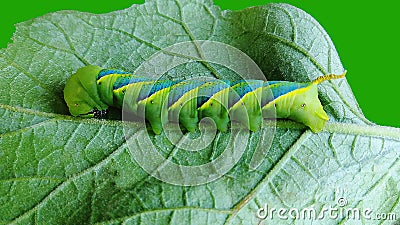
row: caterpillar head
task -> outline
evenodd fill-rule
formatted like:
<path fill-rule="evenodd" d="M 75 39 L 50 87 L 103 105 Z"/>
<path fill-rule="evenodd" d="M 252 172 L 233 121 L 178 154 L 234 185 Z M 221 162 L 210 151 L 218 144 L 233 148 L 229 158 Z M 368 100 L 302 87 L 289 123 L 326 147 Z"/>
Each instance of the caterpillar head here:
<path fill-rule="evenodd" d="M 306 88 L 293 99 L 293 103 L 290 109 L 290 114 L 288 118 L 293 120 L 304 124 L 310 128 L 314 133 L 318 132 L 322 130 L 325 124 L 328 119 L 328 115 L 324 110 L 322 105 L 318 98 L 318 90 L 316 84 L 312 84 Z"/>
<path fill-rule="evenodd" d="M 329 80 L 335 79 L 344 78 L 347 72 L 348 71 L 344 71 L 343 73 L 338 75 L 334 74 L 330 74 L 319 77 L 311 82 L 309 84 L 307 87 L 296 90 L 287 95 L 292 96 L 291 100 L 293 101 L 288 111 L 286 109 L 287 117 L 288 118 L 298 122 L 302 123 L 309 127 L 314 133 L 318 132 L 322 130 L 326 122 L 329 119 L 327 113 L 323 109 L 322 105 L 318 98 L 318 90 L 317 85 L 324 81 Z"/>
<path fill-rule="evenodd" d="M 64 98 L 66 102 L 70 112 L 73 116 L 90 117 L 96 117 L 98 118 L 103 116 L 106 114 L 108 106 L 104 103 L 101 100 L 98 93 L 96 80 L 99 72 L 101 71 L 101 68 L 96 66 L 88 65 L 77 70 L 77 72 L 70 77 L 65 86 L 64 91 Z"/>

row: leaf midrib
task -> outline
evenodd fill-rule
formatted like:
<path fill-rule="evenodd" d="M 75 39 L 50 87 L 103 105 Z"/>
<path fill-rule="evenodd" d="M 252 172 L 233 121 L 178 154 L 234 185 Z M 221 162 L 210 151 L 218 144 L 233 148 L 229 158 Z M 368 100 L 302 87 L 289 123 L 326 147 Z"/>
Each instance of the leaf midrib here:
<path fill-rule="evenodd" d="M 369 125 L 350 123 L 345 123 L 327 122 L 321 132 L 337 133 L 376 137 L 391 139 L 400 141 L 400 128 L 391 127 L 375 125 Z M 61 120 L 65 122 L 76 122 L 88 124 L 97 124 L 115 127 L 120 126 L 136 128 L 140 126 L 138 122 L 129 122 L 117 120 L 93 119 L 88 119 L 53 113 L 43 112 L 31 109 L 20 107 L 12 106 L 0 103 L 0 109 L 2 109 L 24 114 L 33 115 L 50 119 L 54 119 Z M 290 120 L 279 120 L 274 121 L 272 120 L 264 120 L 263 127 L 271 127 L 275 125 L 277 128 L 302 130 L 306 128 L 304 125 Z M 26 127 L 0 134 L 0 138 L 21 132 L 26 130 Z M 35 124 L 28 126 L 34 129 Z M 46 124 L 44 120 L 39 123 Z M 167 129 L 172 129 L 167 125 Z"/>

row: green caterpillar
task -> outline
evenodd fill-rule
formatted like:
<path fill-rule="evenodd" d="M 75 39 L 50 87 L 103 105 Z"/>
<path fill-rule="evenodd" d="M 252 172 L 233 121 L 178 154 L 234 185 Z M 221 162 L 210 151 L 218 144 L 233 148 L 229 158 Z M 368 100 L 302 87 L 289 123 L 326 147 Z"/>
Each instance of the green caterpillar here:
<path fill-rule="evenodd" d="M 218 130 L 223 132 L 227 131 L 230 120 L 235 120 L 244 124 L 249 130 L 254 131 L 260 129 L 263 118 L 285 118 L 305 124 L 314 132 L 321 131 L 328 118 L 318 98 L 318 92 L 317 85 L 323 81 L 332 79 L 343 78 L 346 72 L 341 75 L 330 74 L 318 78 L 313 81 L 304 83 L 281 81 L 273 81 L 267 82 L 255 80 L 223 81 L 219 80 L 211 81 L 159 80 L 155 81 L 148 78 L 137 76 L 125 71 L 112 69 L 103 69 L 96 66 L 89 65 L 79 69 L 65 84 L 64 97 L 70 112 L 74 116 L 101 118 L 106 115 L 109 106 L 121 108 L 124 103 L 130 112 L 136 115 L 142 115 L 150 124 L 155 134 L 161 134 L 163 124 L 168 121 L 178 122 L 191 132 L 197 128 L 199 120 L 206 117 L 213 119 Z M 161 118 L 168 118 L 166 121 Z"/>

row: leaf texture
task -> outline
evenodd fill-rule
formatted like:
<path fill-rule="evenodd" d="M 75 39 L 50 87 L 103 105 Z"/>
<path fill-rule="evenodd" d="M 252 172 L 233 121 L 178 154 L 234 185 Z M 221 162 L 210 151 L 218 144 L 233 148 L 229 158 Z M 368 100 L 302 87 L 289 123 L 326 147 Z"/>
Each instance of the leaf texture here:
<path fill-rule="evenodd" d="M 194 186 L 182 186 L 165 183 L 148 174 L 133 158 L 130 143 L 137 143 L 137 151 L 145 151 L 152 147 L 141 141 L 147 130 L 133 122 L 129 124 L 129 135 L 125 133 L 122 121 L 72 118 L 62 97 L 65 82 L 74 71 L 87 64 L 124 69 L 132 72 L 153 54 L 169 46 L 183 41 L 206 40 L 222 42 L 242 50 L 257 63 L 268 80 L 308 81 L 327 73 L 340 73 L 344 70 L 334 46 L 328 35 L 313 18 L 301 10 L 286 4 L 272 4 L 235 11 L 222 11 L 209 0 L 148 0 L 145 4 L 133 6 L 127 9 L 100 15 L 73 11 L 56 12 L 18 24 L 11 46 L 0 51 L 0 210 L 0 223 L 9 224 L 243 224 L 270 223 L 269 217 L 263 221 L 256 216 L 257 210 L 266 205 L 277 208 L 337 207 L 339 198 L 347 199 L 346 207 L 371 208 L 374 213 L 396 213 L 400 218 L 400 129 L 376 126 L 365 119 L 346 80 L 326 82 L 320 86 L 320 98 L 331 119 L 321 133 L 314 134 L 301 125 L 289 121 L 265 122 L 265 129 L 250 134 L 244 146 L 245 150 L 236 165 L 220 178 L 212 182 Z M 191 152 L 175 146 L 164 134 L 150 137 L 151 143 L 163 157 L 181 165 L 194 166 L 204 164 L 218 157 L 226 148 L 231 133 L 217 133 L 213 143 L 201 151 Z M 228 79 L 233 77 L 227 68 L 211 63 L 191 62 L 169 70 L 166 76 L 170 78 L 188 78 L 202 75 Z M 273 224 L 376 224 L 377 220 L 354 220 L 341 216 L 314 221 L 273 218 Z M 269 128 L 277 125 L 272 144 L 260 166 L 253 170 L 249 165 L 253 155 L 270 137 Z M 390 219 L 378 223 L 391 224 Z M 186 139 L 197 134 L 185 134 Z"/>

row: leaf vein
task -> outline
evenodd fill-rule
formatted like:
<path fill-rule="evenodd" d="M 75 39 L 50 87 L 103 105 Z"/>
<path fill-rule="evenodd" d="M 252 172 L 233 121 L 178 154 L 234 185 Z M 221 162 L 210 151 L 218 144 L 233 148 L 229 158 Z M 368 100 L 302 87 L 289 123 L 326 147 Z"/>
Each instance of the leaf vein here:
<path fill-rule="evenodd" d="M 42 82 L 30 73 L 17 64 L 15 61 L 10 61 L 8 58 L 4 57 L 3 59 L 12 67 L 16 69 L 26 76 L 30 79 L 37 84 L 52 96 L 56 96 L 59 100 L 64 101 L 60 97 L 55 91 L 54 88 L 50 88 L 49 86 Z"/>
<path fill-rule="evenodd" d="M 38 176 L 32 176 L 30 177 L 16 177 L 4 179 L 0 179 L 0 183 L 13 182 L 25 181 L 38 180 L 53 181 L 57 182 L 64 181 L 66 180 L 64 178 L 48 177 L 42 176 L 44 177 Z"/>
<path fill-rule="evenodd" d="M 74 183 L 76 179 L 78 179 L 82 176 L 96 170 L 102 166 L 103 166 L 108 163 L 110 159 L 116 156 L 121 153 L 122 153 L 126 144 L 126 140 L 124 142 L 101 161 L 97 164 L 91 167 L 89 167 L 82 171 L 76 174 L 69 177 L 63 182 L 58 185 L 48 194 L 37 204 L 32 208 L 21 215 L 17 217 L 12 221 L 11 220 L 10 224 L 17 224 L 25 218 L 36 212 L 38 210 L 48 201 L 50 201 L 52 197 L 63 191 L 63 188 L 70 184 L 70 183 Z"/>
<path fill-rule="evenodd" d="M 209 208 L 198 207 L 188 206 L 183 206 L 185 207 L 165 208 L 154 209 L 147 211 L 140 212 L 132 215 L 122 217 L 115 219 L 110 220 L 97 223 L 96 224 L 96 225 L 109 224 L 126 222 L 131 219 L 133 219 L 136 217 L 140 217 L 144 215 L 162 213 L 166 213 L 180 211 L 192 211 L 196 210 L 208 213 L 228 214 L 232 212 L 229 210 L 225 210 Z"/>
<path fill-rule="evenodd" d="M 59 25 L 58 24 L 53 22 L 54 21 L 47 20 L 62 33 L 64 37 L 71 49 L 73 53 L 77 58 L 79 60 L 85 65 L 89 65 L 90 63 L 78 54 L 71 39 L 64 29 Z"/>
<path fill-rule="evenodd" d="M 226 219 L 225 224 L 230 224 L 232 219 L 236 216 L 239 211 L 252 200 L 255 196 L 266 184 L 271 182 L 273 178 L 277 175 L 280 170 L 291 158 L 303 144 L 312 134 L 311 131 L 307 130 L 300 137 L 292 146 L 279 160 L 252 191 L 238 202 L 233 209 L 233 213 Z"/>
<path fill-rule="evenodd" d="M 56 121 L 54 118 L 52 119 L 48 119 L 28 126 L 17 129 L 18 130 L 9 131 L 5 133 L 0 134 L 0 138 L 4 138 L 16 135 L 27 131 L 30 130 L 37 128 L 41 126 L 47 125 L 48 123 Z"/>
<path fill-rule="evenodd" d="M 362 196 L 362 198 L 366 197 L 369 194 L 379 186 L 379 185 L 384 184 L 384 180 L 385 182 L 390 176 L 393 170 L 395 170 L 399 168 L 400 166 L 400 155 L 389 167 L 390 169 L 385 173 L 373 184 L 372 184 Z M 338 224 L 344 224 L 348 219 L 348 217 L 344 217 Z M 362 202 L 362 200 L 359 200 L 355 205 L 355 207 L 359 208 L 361 207 L 360 205 Z M 400 196 L 397 200 L 398 200 L 395 205 L 391 208 L 394 208 L 396 204 L 398 204 L 400 200 Z"/>

